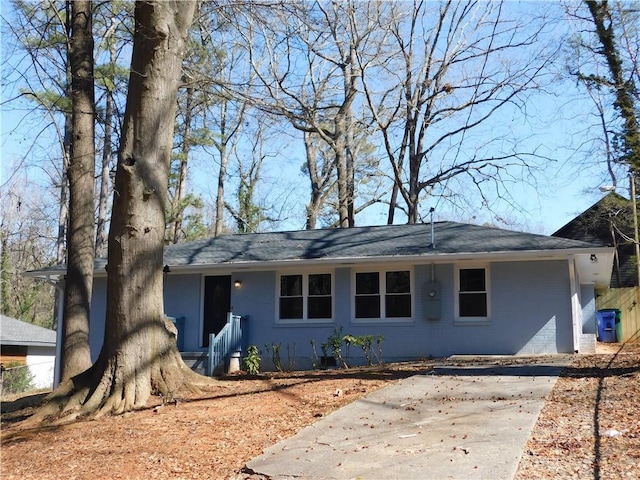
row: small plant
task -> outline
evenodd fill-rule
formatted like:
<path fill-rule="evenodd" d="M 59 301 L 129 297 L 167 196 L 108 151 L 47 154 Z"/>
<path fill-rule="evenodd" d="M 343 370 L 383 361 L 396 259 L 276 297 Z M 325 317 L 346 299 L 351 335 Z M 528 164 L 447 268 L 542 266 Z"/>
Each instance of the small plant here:
<path fill-rule="evenodd" d="M 331 349 L 334 358 L 342 364 L 344 368 L 349 368 L 346 362 L 342 356 L 342 346 L 343 342 L 342 331 L 342 326 L 338 329 L 334 329 L 332 333 L 328 338 L 327 344 Z"/>
<path fill-rule="evenodd" d="M 357 340 L 355 339 L 357 338 L 350 334 L 346 334 L 343 338 L 344 343 L 346 347 L 346 353 L 345 358 L 349 360 L 350 362 L 350 351 L 351 345 L 355 345 Z"/>
<path fill-rule="evenodd" d="M 376 350 L 378 351 L 374 351 L 374 354 L 377 360 L 379 365 L 384 365 L 382 346 L 382 343 L 384 339 L 384 337 L 381 333 L 376 336 Z"/>
<path fill-rule="evenodd" d="M 322 355 L 324 358 L 328 357 L 329 343 L 327 342 L 323 342 L 321 345 Z"/>
<path fill-rule="evenodd" d="M 382 342 L 384 338 L 380 333 L 376 336 L 372 335 L 359 335 L 361 336 L 346 335 L 342 338 L 347 348 L 347 353 L 351 345 L 360 347 L 362 350 L 368 366 L 372 366 L 374 363 L 374 356 L 378 364 L 383 364 L 382 357 Z M 376 344 L 376 349 L 373 348 L 374 340 Z"/>
<path fill-rule="evenodd" d="M 244 358 L 243 362 L 246 372 L 250 375 L 257 375 L 260 371 L 260 367 L 261 359 L 259 355 L 259 351 L 257 346 L 252 345 L 247 348 L 247 354 Z"/>
<path fill-rule="evenodd" d="M 22 364 L 18 362 L 10 362 L 7 366 L 2 368 L 1 387 L 2 394 L 17 393 L 26 392 L 33 389 L 33 382 L 34 378 L 28 366 Z"/>
<path fill-rule="evenodd" d="M 317 353 L 315 347 L 315 341 L 313 340 L 311 341 L 314 357 L 314 368 L 321 368 L 325 369 L 328 367 L 336 367 L 335 357 L 329 355 L 329 351 L 330 345 L 328 341 L 321 344 L 322 355 L 319 360 L 319 362 L 316 361 L 318 360 Z"/>
<path fill-rule="evenodd" d="M 321 363 L 318 357 L 316 347 L 315 341 L 316 340 L 312 339 L 310 341 L 312 349 L 313 356 L 312 357 L 312 366 L 315 370 L 321 366 Z"/>
<path fill-rule="evenodd" d="M 281 344 L 272 343 L 271 345 L 266 344 L 265 347 L 268 353 L 270 353 L 272 362 L 275 368 L 280 372 L 285 371 L 283 367 L 280 353 L 281 349 Z"/>
<path fill-rule="evenodd" d="M 359 338 L 359 345 L 363 351 L 364 354 L 367 361 L 368 366 L 373 365 L 372 353 L 373 335 L 364 335 Z"/>
<path fill-rule="evenodd" d="M 297 343 L 293 342 L 292 347 L 291 349 L 288 343 L 287 344 L 287 349 L 288 363 L 287 367 L 289 371 L 291 371 L 295 370 L 296 366 L 296 344 Z"/>

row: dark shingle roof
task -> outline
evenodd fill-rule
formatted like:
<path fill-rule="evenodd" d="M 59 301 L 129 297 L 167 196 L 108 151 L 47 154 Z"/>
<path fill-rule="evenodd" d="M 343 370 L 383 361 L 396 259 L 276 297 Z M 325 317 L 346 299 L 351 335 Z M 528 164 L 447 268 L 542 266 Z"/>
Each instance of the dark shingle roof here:
<path fill-rule="evenodd" d="M 339 229 L 324 229 L 266 233 L 225 235 L 202 240 L 167 246 L 164 253 L 164 263 L 172 267 L 250 264 L 293 261 L 366 259 L 412 257 L 429 257 L 443 255 L 518 253 L 593 248 L 593 244 L 569 239 L 453 222 L 435 222 L 435 248 L 431 248 L 431 224 L 414 224 L 373 226 Z M 65 265 L 45 269 L 34 273 L 59 274 L 65 272 Z M 96 260 L 95 272 L 105 273 L 105 258 Z"/>
<path fill-rule="evenodd" d="M 38 346 L 55 346 L 56 342 L 56 331 L 48 329 L 10 317 L 4 315 L 0 315 L 0 344 L 5 345 Z"/>
<path fill-rule="evenodd" d="M 517 252 L 579 248 L 588 248 L 594 245 L 579 241 L 451 222 L 437 222 L 434 227 L 435 248 L 430 248 L 431 243 L 430 224 L 416 224 L 377 226 L 342 229 L 329 229 L 253 234 L 230 235 L 169 246 L 165 251 L 165 263 L 172 265 L 188 265 L 299 260 L 366 258 L 472 253 Z"/>

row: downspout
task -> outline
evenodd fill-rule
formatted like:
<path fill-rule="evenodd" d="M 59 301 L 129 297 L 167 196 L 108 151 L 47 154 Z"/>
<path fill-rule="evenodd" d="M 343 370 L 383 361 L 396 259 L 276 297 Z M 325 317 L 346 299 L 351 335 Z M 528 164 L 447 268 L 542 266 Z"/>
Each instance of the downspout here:
<path fill-rule="evenodd" d="M 574 255 L 569 255 L 568 260 L 571 297 L 571 311 L 572 321 L 573 343 L 573 349 L 574 353 L 578 353 L 580 349 L 580 335 L 582 331 L 582 311 L 580 302 L 579 281 L 577 275 Z"/>

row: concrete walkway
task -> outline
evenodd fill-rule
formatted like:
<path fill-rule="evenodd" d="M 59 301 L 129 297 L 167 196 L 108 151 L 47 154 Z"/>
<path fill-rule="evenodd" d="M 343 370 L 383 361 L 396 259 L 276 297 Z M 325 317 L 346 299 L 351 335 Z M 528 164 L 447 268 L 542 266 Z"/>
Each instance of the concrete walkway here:
<path fill-rule="evenodd" d="M 292 437 L 273 446 L 246 465 L 251 471 L 275 479 L 513 479 L 527 440 L 548 395 L 562 369 L 569 364 L 571 356 L 534 357 L 451 357 L 428 374 L 417 375 L 375 392 L 338 410 Z"/>

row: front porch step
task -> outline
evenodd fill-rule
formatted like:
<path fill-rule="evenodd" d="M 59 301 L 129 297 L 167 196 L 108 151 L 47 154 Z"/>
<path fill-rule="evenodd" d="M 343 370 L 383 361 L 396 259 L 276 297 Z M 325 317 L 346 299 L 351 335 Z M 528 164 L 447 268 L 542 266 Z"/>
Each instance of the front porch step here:
<path fill-rule="evenodd" d="M 208 352 L 180 352 L 184 362 L 193 370 L 198 373 L 202 375 L 206 375 L 207 374 L 206 370 L 208 361 Z"/>

